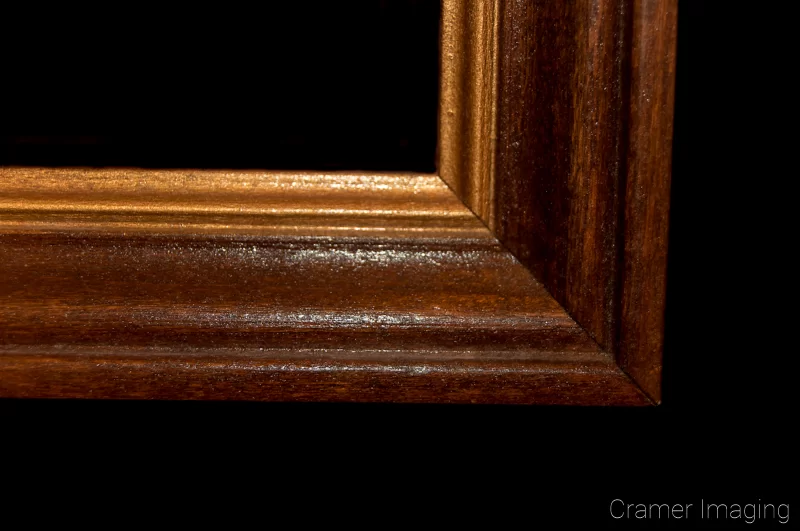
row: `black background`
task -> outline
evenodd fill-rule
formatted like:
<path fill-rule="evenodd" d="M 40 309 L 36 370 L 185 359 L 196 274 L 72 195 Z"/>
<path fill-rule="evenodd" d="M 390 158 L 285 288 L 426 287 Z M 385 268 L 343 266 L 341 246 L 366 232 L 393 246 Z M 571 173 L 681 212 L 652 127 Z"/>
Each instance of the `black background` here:
<path fill-rule="evenodd" d="M 344 2 L 266 2 L 252 6 L 187 5 L 184 10 L 139 4 L 109 8 L 68 4 L 46 7 L 28 3 L 4 13 L 0 165 L 107 166 L 435 171 L 438 86 L 439 2 L 435 0 L 352 0 Z"/>
<path fill-rule="evenodd" d="M 269 486 L 280 486 L 280 499 L 307 502 L 307 512 L 384 527 L 387 521 L 406 520 L 415 526 L 433 522 L 425 511 L 432 508 L 440 525 L 486 517 L 488 526 L 533 528 L 538 521 L 583 522 L 598 527 L 621 524 L 609 518 L 608 505 L 615 498 L 644 503 L 699 503 L 700 498 L 718 503 L 789 503 L 796 502 L 797 452 L 795 387 L 788 364 L 795 353 L 790 270 L 785 272 L 775 252 L 793 246 L 794 238 L 774 240 L 769 237 L 794 211 L 778 208 L 776 192 L 785 188 L 770 164 L 775 147 L 762 122 L 754 130 L 742 124 L 751 115 L 764 116 L 763 99 L 744 87 L 743 80 L 751 77 L 775 90 L 774 72 L 764 66 L 764 56 L 741 54 L 760 40 L 743 29 L 763 24 L 754 11 L 738 12 L 730 4 L 685 0 L 680 2 L 663 405 L 643 409 L 546 407 L 38 401 L 0 401 L 8 441 L 33 428 L 46 428 L 52 442 L 78 438 L 93 448 L 118 449 L 122 463 L 146 463 L 153 454 L 167 461 L 167 471 L 194 479 L 194 494 L 212 487 L 241 485 L 232 476 L 257 474 L 261 481 L 252 490 L 232 488 L 274 508 L 264 497 Z M 755 136 L 767 136 L 770 150 L 759 152 Z M 226 480 L 210 480 L 211 470 L 224 470 Z M 380 519 L 368 516 L 374 508 L 384 513 Z M 338 504 L 318 506 L 320 498 Z M 686 522 L 674 522 L 676 528 L 690 528 Z M 50 461 L 70 461 L 61 454 Z"/>

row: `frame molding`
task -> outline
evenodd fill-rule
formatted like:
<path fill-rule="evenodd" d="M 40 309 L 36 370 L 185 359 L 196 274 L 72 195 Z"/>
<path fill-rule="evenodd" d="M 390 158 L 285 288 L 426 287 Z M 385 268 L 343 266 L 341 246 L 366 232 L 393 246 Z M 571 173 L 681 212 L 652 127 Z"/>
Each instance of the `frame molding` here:
<path fill-rule="evenodd" d="M 563 3 L 520 0 L 443 0 L 438 175 L 184 170 L 1 168 L 0 173 L 0 321 L 0 396 L 321 401 L 475 402 L 608 405 L 642 405 L 660 402 L 675 47 L 676 0 L 583 0 Z"/>
<path fill-rule="evenodd" d="M 444 1 L 444 5 L 440 175 L 464 202 L 604 349 L 614 354 L 620 365 L 654 401 L 660 402 L 663 332 L 676 41 L 677 2 L 673 0 L 586 0 L 571 2 L 512 0 Z M 454 50 L 464 50 L 458 61 L 447 62 Z"/>

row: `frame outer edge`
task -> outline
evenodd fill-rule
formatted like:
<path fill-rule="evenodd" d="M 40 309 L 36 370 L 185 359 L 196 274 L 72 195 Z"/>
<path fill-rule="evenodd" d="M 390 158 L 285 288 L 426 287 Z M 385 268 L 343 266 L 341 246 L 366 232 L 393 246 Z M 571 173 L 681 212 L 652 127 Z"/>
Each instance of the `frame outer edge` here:
<path fill-rule="evenodd" d="M 630 105 L 628 149 L 626 170 L 623 237 L 624 243 L 620 298 L 619 339 L 617 353 L 617 362 L 655 403 L 660 403 L 663 349 L 670 181 L 674 99 L 677 10 L 677 0 L 634 0 L 632 4 L 632 40 L 630 64 Z"/>

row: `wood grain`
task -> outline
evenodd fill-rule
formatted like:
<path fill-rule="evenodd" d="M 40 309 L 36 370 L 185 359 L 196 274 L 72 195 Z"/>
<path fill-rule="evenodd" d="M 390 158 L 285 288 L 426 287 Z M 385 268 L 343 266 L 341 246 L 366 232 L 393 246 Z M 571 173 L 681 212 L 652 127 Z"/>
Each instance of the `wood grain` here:
<path fill-rule="evenodd" d="M 497 170 L 496 178 L 497 218 L 494 225 L 496 235 L 531 271 L 604 348 L 611 348 L 617 254 L 616 250 L 620 161 L 622 156 L 621 57 L 623 41 L 621 2 L 611 1 L 562 2 L 509 0 L 506 4 L 501 25 Z"/>
<path fill-rule="evenodd" d="M 122 170 L 63 170 L 5 169 L 0 232 L 0 392 L 5 396 L 86 396 L 160 398 L 237 398 L 272 400 L 471 401 L 588 403 L 592 401 L 647 403 L 629 380 L 514 257 L 510 255 L 437 177 L 421 175 L 320 175 Z"/>
<path fill-rule="evenodd" d="M 537 351 L 542 350 L 599 352 L 597 347 L 525 269 L 491 239 L 473 240 L 450 238 L 403 239 L 239 237 L 198 238 L 88 234 L 6 233 L 0 236 L 2 344 L 90 344 L 200 347 L 207 346 L 309 348 L 448 349 Z"/>
<path fill-rule="evenodd" d="M 233 171 L 0 168 L 0 392 L 6 396 L 99 396 L 103 397 L 625 404 L 659 402 L 675 50 L 675 0 L 579 0 L 575 2 L 484 0 L 467 3 L 444 0 L 442 26 L 439 175 Z"/>
<path fill-rule="evenodd" d="M 618 362 L 656 402 L 660 400 L 661 354 L 663 349 L 668 227 L 675 78 L 677 7 L 673 0 L 634 2 L 632 15 L 633 27 L 629 129 L 625 194 L 623 268 L 621 272 L 621 302 L 619 323 Z"/>
<path fill-rule="evenodd" d="M 660 394 L 661 338 L 665 270 L 676 8 L 674 1 L 586 0 L 571 2 L 501 0 L 494 33 L 483 30 L 489 23 L 471 22 L 466 7 L 461 17 L 491 37 L 482 37 L 477 67 L 461 69 L 452 100 L 462 107 L 461 132 L 444 138 L 457 146 L 449 156 L 465 155 L 470 160 L 450 171 L 459 178 L 443 177 L 465 203 L 605 350 L 617 353 L 621 362 L 657 401 Z M 489 156 L 472 146 L 477 143 L 493 151 Z"/>
<path fill-rule="evenodd" d="M 4 351 L 0 357 L 0 393 L 4 396 L 58 398 L 62 397 L 128 399 L 233 400 L 460 403 L 555 404 L 582 405 L 643 405 L 649 402 L 611 360 L 577 363 L 563 362 L 496 361 L 414 358 L 404 355 L 392 358 L 385 353 L 366 359 L 340 353 L 334 358 L 305 353 L 304 359 L 288 357 L 285 352 L 266 352 L 229 354 L 172 352 L 168 355 L 115 351 L 103 353 Z"/>

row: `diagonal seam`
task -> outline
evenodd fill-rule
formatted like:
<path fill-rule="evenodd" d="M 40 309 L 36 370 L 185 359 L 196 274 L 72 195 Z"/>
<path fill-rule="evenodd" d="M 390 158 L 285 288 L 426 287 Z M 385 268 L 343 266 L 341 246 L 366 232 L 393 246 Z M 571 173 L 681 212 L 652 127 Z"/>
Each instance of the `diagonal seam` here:
<path fill-rule="evenodd" d="M 586 335 L 597 348 L 601 352 L 609 356 L 616 361 L 614 354 L 612 352 L 608 352 L 602 347 L 596 341 L 586 330 L 581 324 L 577 322 L 564 306 L 559 303 L 544 283 L 541 282 L 530 270 L 525 264 L 521 262 L 507 246 L 498 238 L 494 232 L 481 217 L 477 214 L 463 201 L 452 187 L 443 179 L 439 175 L 439 178 L 449 189 L 452 194 L 461 201 L 464 205 L 484 228 L 496 245 L 504 250 L 506 254 L 510 256 L 512 260 L 522 267 L 533 280 L 544 288 L 558 306 Z M 625 373 L 629 378 L 631 377 Z M 618 367 L 622 368 L 617 364 Z"/>
<path fill-rule="evenodd" d="M 451 186 L 443 179 L 439 177 L 442 181 L 449 189 L 452 194 L 457 197 L 472 214 L 483 226 L 498 247 L 502 248 L 515 262 L 522 266 L 531 278 L 541 285 L 553 298 L 553 300 L 559 307 L 583 332 L 592 343 L 597 347 L 598 351 L 602 352 L 612 358 L 620 372 L 626 377 L 630 384 L 636 388 L 652 405 L 659 405 L 662 401 L 658 401 L 648 394 L 624 368 L 619 363 L 614 353 L 608 351 L 599 345 L 596 340 L 592 337 L 580 323 L 576 321 L 570 313 L 552 295 L 546 285 L 538 280 L 528 267 L 523 264 L 494 233 L 481 217 L 474 212 L 459 196 Z"/>

